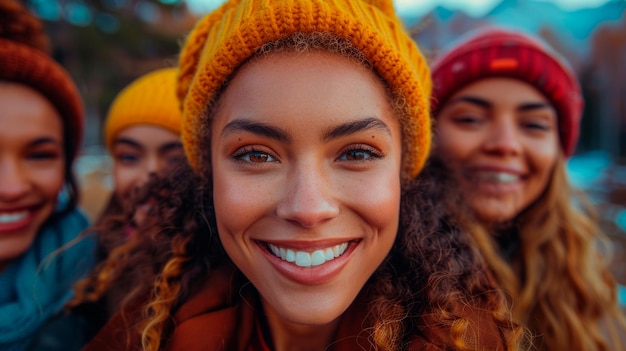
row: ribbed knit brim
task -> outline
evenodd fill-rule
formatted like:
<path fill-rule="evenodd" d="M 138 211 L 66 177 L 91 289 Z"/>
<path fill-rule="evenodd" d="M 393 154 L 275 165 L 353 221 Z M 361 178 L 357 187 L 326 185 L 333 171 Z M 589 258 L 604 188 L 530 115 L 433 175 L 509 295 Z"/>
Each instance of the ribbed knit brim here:
<path fill-rule="evenodd" d="M 394 12 L 392 0 L 258 0 L 240 1 L 236 0 L 228 2 L 199 22 L 187 39 L 180 58 L 180 76 L 177 91 L 183 107 L 182 138 L 188 158 L 194 168 L 198 168 L 202 152 L 208 152 L 200 149 L 201 116 L 225 82 L 241 64 L 254 54 L 263 44 L 298 33 L 329 32 L 348 40 L 370 60 L 378 74 L 384 79 L 393 92 L 402 95 L 408 106 L 409 116 L 401 121 L 404 135 L 403 177 L 413 177 L 421 170 L 429 152 L 431 135 L 430 131 L 429 100 L 431 89 L 430 72 L 421 53 L 404 28 L 402 23 Z"/>
<path fill-rule="evenodd" d="M 23 84 L 37 91 L 50 101 L 57 110 L 63 121 L 69 134 L 65 138 L 71 138 L 74 146 L 71 155 L 76 156 L 82 141 L 84 124 L 84 110 L 81 97 L 72 79 L 65 69 L 45 53 L 25 45 L 8 40 L 0 38 L 0 80 Z"/>
<path fill-rule="evenodd" d="M 179 134 L 181 122 L 181 113 L 175 91 L 177 76 L 177 68 L 165 68 L 147 74 L 135 80 L 121 91 L 114 100 L 109 110 L 105 125 L 105 141 L 107 148 L 111 149 L 114 139 L 121 130 L 134 125 L 152 125 L 164 128 Z"/>
<path fill-rule="evenodd" d="M 565 156 L 571 156 L 574 152 L 578 138 L 583 105 L 582 95 L 579 84 L 572 70 L 561 57 L 544 43 L 522 32 L 494 27 L 489 27 L 470 34 L 435 61 L 432 67 L 434 88 L 432 98 L 433 112 L 435 116 L 450 97 L 466 86 L 483 79 L 493 77 L 507 77 L 523 81 L 533 86 L 545 96 L 556 109 L 559 121 L 559 129 L 561 145 Z"/>

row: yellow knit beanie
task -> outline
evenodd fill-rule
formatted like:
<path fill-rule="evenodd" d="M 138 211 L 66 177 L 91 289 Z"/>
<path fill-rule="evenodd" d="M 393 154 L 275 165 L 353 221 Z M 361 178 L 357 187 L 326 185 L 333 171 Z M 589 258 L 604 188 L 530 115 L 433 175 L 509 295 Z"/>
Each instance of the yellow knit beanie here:
<path fill-rule="evenodd" d="M 394 93 L 400 94 L 407 103 L 409 115 L 401 121 L 403 129 L 403 178 L 414 177 L 422 168 L 429 152 L 431 138 L 430 129 L 429 101 L 432 84 L 429 71 L 424 58 L 396 15 L 391 0 L 231 0 L 200 20 L 187 39 L 180 57 L 177 93 L 183 109 L 182 138 L 187 156 L 192 166 L 197 169 L 201 159 L 201 152 L 208 152 L 200 149 L 202 114 L 231 74 L 262 45 L 298 33 L 329 32 L 348 40 L 370 60 L 376 70 L 388 84 Z"/>
<path fill-rule="evenodd" d="M 177 75 L 177 68 L 167 68 L 151 72 L 135 80 L 118 94 L 110 107 L 105 126 L 105 140 L 106 146 L 110 150 L 117 134 L 122 130 L 132 125 L 145 124 L 159 126 L 179 134 L 181 129 L 181 113 L 175 91 Z"/>

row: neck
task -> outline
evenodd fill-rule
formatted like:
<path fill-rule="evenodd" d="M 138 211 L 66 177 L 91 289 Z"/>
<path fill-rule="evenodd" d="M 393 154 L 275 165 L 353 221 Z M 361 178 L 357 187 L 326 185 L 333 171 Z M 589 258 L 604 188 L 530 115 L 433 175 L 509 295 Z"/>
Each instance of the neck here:
<path fill-rule="evenodd" d="M 274 351 L 313 351 L 326 350 L 333 341 L 337 331 L 339 323 L 339 318 L 327 324 L 321 325 L 306 325 L 298 324 L 287 321 L 279 316 L 265 301 L 262 302 L 266 317 L 268 330 L 265 334 L 267 340 L 272 342 Z"/>

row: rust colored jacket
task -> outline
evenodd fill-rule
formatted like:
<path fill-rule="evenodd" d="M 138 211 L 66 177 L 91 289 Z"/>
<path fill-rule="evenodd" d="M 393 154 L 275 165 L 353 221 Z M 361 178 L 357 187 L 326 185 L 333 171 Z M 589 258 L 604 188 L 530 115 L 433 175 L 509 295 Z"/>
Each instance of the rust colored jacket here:
<path fill-rule="evenodd" d="M 240 289 L 241 285 L 236 283 L 234 271 L 224 270 L 216 273 L 174 313 L 175 328 L 166 341 L 165 350 L 178 351 L 215 351 L 219 350 L 246 351 L 270 351 L 260 333 L 260 320 L 262 313 L 255 289 L 250 285 L 245 289 Z M 87 351 L 141 351 L 139 336 L 131 321 L 136 320 L 138 309 L 130 305 L 123 314 L 119 313 L 112 318 L 91 342 L 82 350 Z M 330 350 L 337 351 L 367 350 L 371 348 L 369 334 L 362 329 L 363 320 L 368 310 L 367 302 L 357 299 L 342 317 L 336 339 Z M 408 350 L 417 351 L 454 350 L 448 335 L 440 329 L 428 327 L 437 323 L 425 321 L 421 328 L 426 338 L 416 337 Z M 480 339 L 486 350 L 506 350 L 503 337 L 490 319 L 480 323 Z M 479 319 L 479 314 L 474 314 Z"/>

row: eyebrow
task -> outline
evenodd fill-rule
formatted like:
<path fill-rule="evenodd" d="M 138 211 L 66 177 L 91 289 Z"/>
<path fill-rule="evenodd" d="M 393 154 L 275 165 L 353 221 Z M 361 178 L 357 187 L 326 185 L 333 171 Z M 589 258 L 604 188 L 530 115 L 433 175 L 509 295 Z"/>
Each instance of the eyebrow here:
<path fill-rule="evenodd" d="M 287 132 L 277 127 L 272 126 L 259 122 L 252 121 L 244 119 L 238 119 L 227 124 L 222 131 L 222 136 L 239 131 L 243 131 L 284 142 L 288 143 L 292 141 Z"/>
<path fill-rule="evenodd" d="M 550 104 L 542 102 L 531 102 L 533 103 L 529 103 L 523 104 L 516 109 L 519 111 L 524 112 L 547 108 L 545 109 L 551 109 L 552 107 Z"/>
<path fill-rule="evenodd" d="M 177 141 L 175 142 L 170 142 L 160 146 L 159 147 L 158 149 L 159 153 L 165 153 L 174 150 L 179 149 L 183 147 L 181 142 Z"/>
<path fill-rule="evenodd" d="M 287 132 L 279 128 L 267 125 L 263 123 L 250 121 L 250 120 L 241 119 L 228 123 L 222 131 L 222 135 L 224 135 L 238 131 L 244 131 L 270 138 L 283 142 L 290 143 L 291 139 Z M 323 142 L 368 130 L 377 129 L 382 130 L 391 135 L 391 132 L 388 126 L 378 118 L 372 117 L 344 123 L 332 128 L 324 133 L 322 137 Z"/>
<path fill-rule="evenodd" d="M 61 145 L 61 142 L 57 139 L 53 137 L 41 137 L 36 139 L 29 143 L 30 148 L 31 147 L 35 147 L 47 144 L 50 144 Z"/>
<path fill-rule="evenodd" d="M 338 138 L 365 131 L 374 129 L 378 129 L 383 131 L 391 135 L 391 132 L 389 128 L 382 120 L 372 117 L 344 123 L 325 132 L 322 138 L 323 141 L 327 141 Z"/>
<path fill-rule="evenodd" d="M 451 103 L 465 102 L 487 109 L 493 108 L 493 104 L 489 101 L 479 97 L 466 95 L 458 97 L 451 101 Z M 542 102 L 531 102 L 529 103 L 524 103 L 517 107 L 516 110 L 522 112 L 526 112 L 546 108 L 551 108 L 552 106 L 550 104 Z"/>
<path fill-rule="evenodd" d="M 450 101 L 451 104 L 457 103 L 464 102 L 479 106 L 480 107 L 488 109 L 493 107 L 493 104 L 485 99 L 473 96 L 463 95 L 465 96 L 460 96 Z"/>
<path fill-rule="evenodd" d="M 123 138 L 119 138 L 114 141 L 114 144 L 120 144 L 129 146 L 142 150 L 144 149 L 142 145 L 139 143 L 131 139 L 121 137 Z"/>

